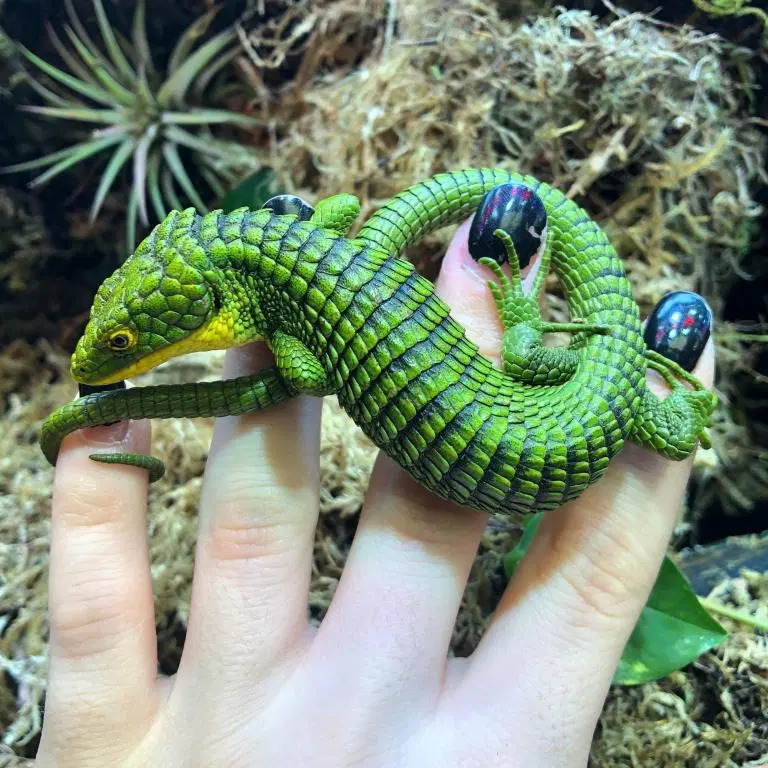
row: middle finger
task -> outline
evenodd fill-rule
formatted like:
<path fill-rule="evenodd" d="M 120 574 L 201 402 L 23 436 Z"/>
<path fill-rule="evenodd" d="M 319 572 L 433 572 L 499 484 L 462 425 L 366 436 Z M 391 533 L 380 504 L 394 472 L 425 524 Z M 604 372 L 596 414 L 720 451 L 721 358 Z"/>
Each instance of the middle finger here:
<path fill-rule="evenodd" d="M 259 693 L 255 684 L 266 677 L 264 670 L 279 671 L 304 638 L 307 628 L 307 608 L 314 533 L 318 513 L 320 398 L 299 397 L 260 412 L 218 419 L 206 468 L 200 508 L 200 523 L 187 639 L 179 673 L 192 672 L 191 679 L 205 678 L 216 690 L 227 691 L 227 695 L 241 700 L 246 690 L 250 698 Z M 261 344 L 228 351 L 224 372 L 226 378 L 252 373 L 267 366 L 270 355 Z"/>

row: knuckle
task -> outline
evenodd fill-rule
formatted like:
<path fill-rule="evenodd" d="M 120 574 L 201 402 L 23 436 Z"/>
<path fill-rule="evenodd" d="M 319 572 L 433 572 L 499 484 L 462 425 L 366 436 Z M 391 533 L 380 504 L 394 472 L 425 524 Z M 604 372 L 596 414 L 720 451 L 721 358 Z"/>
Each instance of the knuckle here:
<path fill-rule="evenodd" d="M 278 556 L 291 549 L 295 533 L 295 525 L 284 519 L 278 519 L 281 513 L 273 514 L 267 511 L 255 509 L 251 502 L 230 500 L 215 506 L 212 519 L 205 536 L 205 544 L 210 555 L 217 560 L 256 560 Z M 282 517 L 289 516 L 287 510 L 282 513 Z"/>
<path fill-rule="evenodd" d="M 612 625 L 624 621 L 635 612 L 635 604 L 645 586 L 646 562 L 638 551 L 636 538 L 629 534 L 601 531 L 585 549 L 570 559 L 561 572 L 562 586 L 573 608 L 570 624 L 577 626 L 592 625 L 597 621 L 603 620 Z"/>
<path fill-rule="evenodd" d="M 113 489 L 105 488 L 104 484 L 96 480 L 82 479 L 74 486 L 62 493 L 61 503 L 54 503 L 54 512 L 60 523 L 69 528 L 92 527 L 111 523 L 129 518 L 131 512 L 129 495 L 115 493 Z"/>
<path fill-rule="evenodd" d="M 143 618 L 142 599 L 130 585 L 116 584 L 110 580 L 101 578 L 73 592 L 70 598 L 51 601 L 50 613 L 51 639 L 57 653 L 66 658 L 77 658 L 94 655 L 110 650 L 127 634 L 135 631 Z"/>

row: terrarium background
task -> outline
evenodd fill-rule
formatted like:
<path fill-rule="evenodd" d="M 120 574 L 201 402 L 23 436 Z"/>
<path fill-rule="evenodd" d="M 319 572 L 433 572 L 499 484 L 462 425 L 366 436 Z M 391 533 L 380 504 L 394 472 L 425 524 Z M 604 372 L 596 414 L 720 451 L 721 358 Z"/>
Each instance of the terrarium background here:
<path fill-rule="evenodd" d="M 533 173 L 568 191 L 605 226 L 626 264 L 644 313 L 668 290 L 687 287 L 705 294 L 716 312 L 720 406 L 713 434 L 714 451 L 701 453 L 674 547 L 763 531 L 768 490 L 766 407 L 767 357 L 750 337 L 765 319 L 766 91 L 768 76 L 759 23 L 741 18 L 711 19 L 683 2 L 653 20 L 596 3 L 556 9 L 548 3 L 341 0 L 305 2 L 222 2 L 206 35 L 239 23 L 238 51 L 208 90 L 206 103 L 255 117 L 253 129 L 213 128 L 216 135 L 248 146 L 257 164 L 275 170 L 277 188 L 314 199 L 343 190 L 359 195 L 365 216 L 392 193 L 436 171 L 467 165 L 499 165 Z M 76 392 L 65 370 L 97 284 L 127 255 L 121 242 L 130 174 L 118 183 L 92 225 L 87 214 L 104 162 L 89 160 L 33 192 L 25 187 L 32 174 L 0 175 L 0 600 L 0 728 L 10 755 L 34 755 L 45 683 L 46 587 L 51 472 L 36 445 L 40 419 Z M 734 625 L 730 640 L 692 666 L 656 684 L 613 690 L 592 748 L 595 766 L 663 765 L 742 766 L 768 753 L 767 640 Z M 149 528 L 162 670 L 173 672 L 183 641 L 194 552 L 197 498 L 211 427 L 207 421 L 157 423 L 154 449 L 169 465 L 167 477 L 151 489 Z M 62 2 L 0 0 L 0 166 L 20 162 L 71 144 L 85 133 L 82 125 L 39 118 L 16 108 L 41 102 L 20 72 L 25 65 L 10 41 L 17 40 L 49 62 L 61 64 L 44 31 L 48 21 L 59 31 L 67 18 Z M 353 531 L 375 451 L 330 400 L 324 410 L 321 503 L 310 608 L 319 621 L 333 593 Z M 489 524 L 458 621 L 453 646 L 460 655 L 471 652 L 504 585 L 501 558 L 519 536 L 500 519 Z M 148 19 L 153 58 L 161 62 L 185 27 L 212 7 L 208 2 L 154 3 Z M 747 608 L 768 597 L 765 566 L 718 584 L 719 596 Z M 193 380 L 218 375 L 220 356 L 208 354 L 168 365 L 149 380 Z M 448 233 L 440 233 L 410 255 L 426 275 L 434 276 Z M 128 34 L 135 3 L 117 0 L 104 5 L 116 28 Z M 77 12 L 98 40 L 91 0 L 75 0 Z M 555 317 L 566 312 L 555 281 L 550 282 L 550 308 Z M 623 9 L 651 11 L 657 4 L 626 3 Z"/>

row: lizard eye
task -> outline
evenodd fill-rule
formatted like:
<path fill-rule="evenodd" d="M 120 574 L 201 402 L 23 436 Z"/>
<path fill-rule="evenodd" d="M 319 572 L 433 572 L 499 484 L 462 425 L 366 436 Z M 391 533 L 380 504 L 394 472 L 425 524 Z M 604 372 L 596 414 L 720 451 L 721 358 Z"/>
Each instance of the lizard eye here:
<path fill-rule="evenodd" d="M 115 351 L 123 351 L 133 346 L 136 342 L 136 338 L 134 334 L 127 329 L 122 329 L 113 332 L 109 337 L 107 343 L 110 348 Z"/>

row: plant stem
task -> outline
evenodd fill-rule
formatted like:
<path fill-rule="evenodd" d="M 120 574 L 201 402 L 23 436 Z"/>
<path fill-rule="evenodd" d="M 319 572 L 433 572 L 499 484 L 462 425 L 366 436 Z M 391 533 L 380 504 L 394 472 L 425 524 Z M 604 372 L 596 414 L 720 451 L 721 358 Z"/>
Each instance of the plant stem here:
<path fill-rule="evenodd" d="M 716 613 L 731 619 L 737 622 L 754 627 L 756 629 L 768 632 L 768 621 L 762 620 L 754 616 L 722 604 L 709 598 L 698 597 L 699 601 L 704 608 L 712 613 Z"/>

